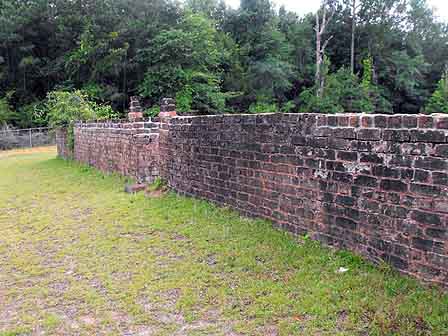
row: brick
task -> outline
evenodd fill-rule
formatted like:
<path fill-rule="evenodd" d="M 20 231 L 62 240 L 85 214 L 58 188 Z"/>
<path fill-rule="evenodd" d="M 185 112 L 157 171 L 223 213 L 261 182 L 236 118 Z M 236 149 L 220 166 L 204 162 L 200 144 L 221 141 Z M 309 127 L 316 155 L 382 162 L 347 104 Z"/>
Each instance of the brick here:
<path fill-rule="evenodd" d="M 360 175 L 355 178 L 354 183 L 357 185 L 368 187 L 375 187 L 378 185 L 378 181 L 376 178 L 369 176 L 364 175 Z"/>
<path fill-rule="evenodd" d="M 432 128 L 434 124 L 434 122 L 433 117 L 429 116 L 419 116 L 418 119 L 418 127 L 421 128 Z"/>
<path fill-rule="evenodd" d="M 415 210 L 411 212 L 411 218 L 417 222 L 425 224 L 438 226 L 442 224 L 442 220 L 440 215 L 432 213 L 420 211 L 419 210 Z"/>
<path fill-rule="evenodd" d="M 338 151 L 337 154 L 337 159 L 345 161 L 357 161 L 358 157 L 358 153 L 354 152 L 344 151 Z"/>
<path fill-rule="evenodd" d="M 442 143 L 446 142 L 446 136 L 444 131 L 430 130 L 411 130 L 410 133 L 410 141 L 415 142 L 427 142 Z"/>
<path fill-rule="evenodd" d="M 435 147 L 435 151 L 434 151 L 436 156 L 448 158 L 448 145 L 443 144 L 441 145 L 436 145 Z"/>
<path fill-rule="evenodd" d="M 389 116 L 387 119 L 387 127 L 390 128 L 401 128 L 402 124 L 402 117 L 400 116 Z"/>
<path fill-rule="evenodd" d="M 412 167 L 413 163 L 413 157 L 401 155 L 393 155 L 389 161 L 389 165 L 391 166 L 406 167 Z"/>
<path fill-rule="evenodd" d="M 349 126 L 352 127 L 357 127 L 355 128 L 359 127 L 360 123 L 360 119 L 358 115 L 351 115 L 349 118 Z"/>
<path fill-rule="evenodd" d="M 407 216 L 409 212 L 409 211 L 407 208 L 385 204 L 382 208 L 385 215 L 390 217 L 401 218 L 405 219 Z"/>
<path fill-rule="evenodd" d="M 350 219 L 342 217 L 337 217 L 336 220 L 336 225 L 341 227 L 345 229 L 354 230 L 356 230 L 357 226 L 357 223 L 354 221 Z"/>
<path fill-rule="evenodd" d="M 390 191 L 403 192 L 407 191 L 408 187 L 407 184 L 399 180 L 382 179 L 380 185 L 381 189 L 386 191 Z"/>
<path fill-rule="evenodd" d="M 357 131 L 357 139 L 360 140 L 380 140 L 381 138 L 381 133 L 380 129 L 372 128 L 362 128 Z"/>
<path fill-rule="evenodd" d="M 440 195 L 441 191 L 440 187 L 432 185 L 431 185 L 412 183 L 410 187 L 411 192 L 418 194 L 426 195 L 431 197 L 435 197 L 439 195 Z"/>
<path fill-rule="evenodd" d="M 332 174 L 332 179 L 339 182 L 346 183 L 352 183 L 353 179 L 353 177 L 351 174 L 334 171 Z"/>
<path fill-rule="evenodd" d="M 439 185 L 448 186 L 448 174 L 446 173 L 436 172 L 432 172 L 432 182 L 437 185 Z"/>
<path fill-rule="evenodd" d="M 347 196 L 337 195 L 336 200 L 335 202 L 343 206 L 354 206 L 355 204 L 355 199 L 349 196 Z"/>
<path fill-rule="evenodd" d="M 345 127 L 343 128 L 336 128 L 332 131 L 332 135 L 337 138 L 348 139 L 355 139 L 356 137 L 356 133 L 354 128 Z"/>
<path fill-rule="evenodd" d="M 372 168 L 372 171 L 373 175 L 380 177 L 386 177 L 395 178 L 399 178 L 400 176 L 400 170 L 398 169 L 391 168 L 387 166 L 377 165 Z"/>
<path fill-rule="evenodd" d="M 387 117 L 383 115 L 376 115 L 378 116 L 374 116 L 374 123 L 375 127 L 380 128 L 386 128 L 387 126 Z"/>
<path fill-rule="evenodd" d="M 420 238 L 421 237 L 414 237 L 412 240 L 412 246 L 417 249 L 424 251 L 431 251 L 433 247 L 433 241 Z"/>
<path fill-rule="evenodd" d="M 438 129 L 448 129 L 448 117 L 437 117 L 435 121 L 435 127 Z"/>
<path fill-rule="evenodd" d="M 372 116 L 367 116 L 363 115 L 362 117 L 361 115 L 361 126 L 364 128 L 368 128 L 373 126 L 374 124 L 374 120 Z"/>
<path fill-rule="evenodd" d="M 442 240 L 447 239 L 448 235 L 447 236 L 447 231 L 448 230 L 444 229 L 428 228 L 425 230 L 425 234 L 430 237 L 435 239 L 439 239 Z"/>
<path fill-rule="evenodd" d="M 383 157 L 380 156 L 376 154 L 368 154 L 362 153 L 360 157 L 360 162 L 371 163 L 382 164 L 384 161 Z"/>
<path fill-rule="evenodd" d="M 402 121 L 403 127 L 408 128 L 417 128 L 418 122 L 417 116 L 409 115 L 405 115 L 407 116 L 403 116 Z"/>
<path fill-rule="evenodd" d="M 402 142 L 409 141 L 410 139 L 410 132 L 407 130 L 397 130 L 387 129 L 383 131 L 383 140 L 387 141 Z"/>
<path fill-rule="evenodd" d="M 413 181 L 417 182 L 421 182 L 423 183 L 428 182 L 430 174 L 429 172 L 424 170 L 420 170 L 416 169 L 415 171 L 414 169 L 414 174 Z"/>
<path fill-rule="evenodd" d="M 437 158 L 429 157 L 420 157 L 415 160 L 415 167 L 417 168 L 429 170 L 434 171 L 442 171 L 447 169 L 448 168 L 448 164 L 447 160 Z"/>

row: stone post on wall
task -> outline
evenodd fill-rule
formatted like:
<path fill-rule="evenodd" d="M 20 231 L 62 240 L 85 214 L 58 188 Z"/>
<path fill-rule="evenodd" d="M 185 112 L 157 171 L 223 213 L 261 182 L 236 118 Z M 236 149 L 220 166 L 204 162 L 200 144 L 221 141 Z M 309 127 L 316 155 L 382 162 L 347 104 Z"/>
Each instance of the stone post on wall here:
<path fill-rule="evenodd" d="M 168 118 L 173 117 L 177 115 L 176 110 L 175 100 L 171 98 L 162 98 L 161 101 L 159 117 L 162 118 Z"/>
<path fill-rule="evenodd" d="M 130 99 L 130 109 L 128 115 L 128 119 L 131 121 L 138 121 L 142 119 L 143 119 L 143 113 L 142 109 L 140 105 L 139 98 L 136 96 L 131 96 Z"/>

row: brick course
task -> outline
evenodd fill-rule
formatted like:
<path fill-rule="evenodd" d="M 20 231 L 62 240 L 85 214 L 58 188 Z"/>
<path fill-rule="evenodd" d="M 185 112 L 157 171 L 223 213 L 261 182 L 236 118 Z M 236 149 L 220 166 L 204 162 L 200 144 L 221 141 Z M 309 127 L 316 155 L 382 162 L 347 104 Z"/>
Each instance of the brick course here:
<path fill-rule="evenodd" d="M 354 251 L 374 261 L 385 260 L 402 272 L 426 281 L 448 285 L 448 125 L 448 118 L 441 115 L 374 115 L 352 114 L 329 115 L 317 114 L 265 114 L 261 115 L 229 115 L 167 118 L 155 127 L 145 127 L 146 123 L 85 123 L 77 125 L 75 131 L 75 159 L 92 165 L 106 171 L 113 171 L 147 180 L 160 176 L 168 181 L 170 187 L 182 194 L 201 198 L 232 207 L 246 215 L 267 218 L 280 228 L 299 234 L 308 234 L 313 238 L 328 244 Z"/>

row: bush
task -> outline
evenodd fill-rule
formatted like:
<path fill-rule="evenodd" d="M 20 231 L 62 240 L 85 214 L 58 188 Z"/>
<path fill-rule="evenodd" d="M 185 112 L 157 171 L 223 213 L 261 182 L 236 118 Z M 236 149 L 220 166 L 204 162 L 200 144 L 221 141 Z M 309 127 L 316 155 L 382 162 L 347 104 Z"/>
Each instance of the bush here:
<path fill-rule="evenodd" d="M 75 122 L 85 120 L 99 120 L 116 119 L 119 115 L 109 106 L 96 103 L 91 101 L 86 94 L 79 90 L 73 91 L 51 91 L 47 96 L 46 106 L 49 125 L 56 128 L 61 127 L 66 127 L 68 131 L 68 142 L 72 150 L 74 145 L 73 128 Z"/>
<path fill-rule="evenodd" d="M 144 116 L 150 118 L 157 117 L 159 115 L 160 111 L 160 106 L 159 106 L 156 105 L 149 108 L 144 111 Z"/>
<path fill-rule="evenodd" d="M 389 112 L 391 108 L 390 104 L 384 98 L 379 91 L 376 86 L 372 84 L 369 80 L 364 77 L 361 83 L 358 77 L 345 68 L 341 68 L 335 73 L 329 74 L 326 79 L 322 97 L 317 97 L 315 93 L 315 88 L 306 89 L 300 94 L 300 98 L 302 105 L 300 112 L 307 112 L 336 113 L 349 112 L 364 112 L 371 113 L 376 111 Z"/>
<path fill-rule="evenodd" d="M 0 127 L 4 126 L 5 125 L 15 123 L 15 122 L 18 118 L 17 114 L 15 113 L 14 112 L 11 106 L 10 102 L 11 98 L 14 93 L 14 91 L 11 91 L 7 92 L 5 97 L 0 98 Z"/>
<path fill-rule="evenodd" d="M 437 88 L 431 97 L 425 109 L 425 113 L 448 113 L 448 70 L 446 70 L 443 75 L 438 84 Z"/>
<path fill-rule="evenodd" d="M 249 110 L 250 113 L 273 113 L 278 112 L 278 107 L 272 100 L 265 96 L 261 96 L 259 97 L 258 97 L 256 102 L 250 105 Z"/>

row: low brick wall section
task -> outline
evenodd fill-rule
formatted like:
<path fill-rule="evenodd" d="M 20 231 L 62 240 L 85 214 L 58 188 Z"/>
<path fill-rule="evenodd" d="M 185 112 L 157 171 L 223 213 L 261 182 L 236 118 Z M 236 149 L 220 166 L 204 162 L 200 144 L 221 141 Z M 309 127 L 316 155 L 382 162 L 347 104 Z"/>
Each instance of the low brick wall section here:
<path fill-rule="evenodd" d="M 375 261 L 386 260 L 402 272 L 427 280 L 448 285 L 448 240 L 447 229 L 448 197 L 448 149 L 447 138 L 448 118 L 435 118 L 426 116 L 344 115 L 290 114 L 248 115 L 173 118 L 159 141 L 164 164 L 163 173 L 172 188 L 184 194 L 199 197 L 228 205 L 248 215 L 267 218 L 283 229 L 299 234 L 309 233 L 314 239 L 357 252 Z"/>
<path fill-rule="evenodd" d="M 75 128 L 75 138 L 74 159 L 95 167 L 104 172 L 115 172 L 127 176 L 133 177 L 140 181 L 152 182 L 155 178 L 159 176 L 159 150 L 158 152 L 159 123 L 152 121 L 146 121 L 144 122 L 106 122 L 78 123 Z"/>
<path fill-rule="evenodd" d="M 68 140 L 68 136 L 67 129 L 65 128 L 56 129 L 55 133 L 56 142 L 58 157 L 65 159 L 72 159 L 73 157 L 73 150 L 72 150 Z"/>
<path fill-rule="evenodd" d="M 156 127 L 143 122 L 118 124 L 110 123 L 78 124 L 75 130 L 75 159 L 106 171 L 112 171 L 146 180 L 159 176 L 167 180 L 171 188 L 183 194 L 197 197 L 228 205 L 247 215 L 271 219 L 276 226 L 297 234 L 306 234 L 327 244 L 352 250 L 374 261 L 385 260 L 402 272 L 426 281 L 448 285 L 448 117 L 436 116 L 342 114 L 338 115 L 304 114 L 267 114 L 263 115 L 241 115 L 178 117 L 167 119 Z"/>

